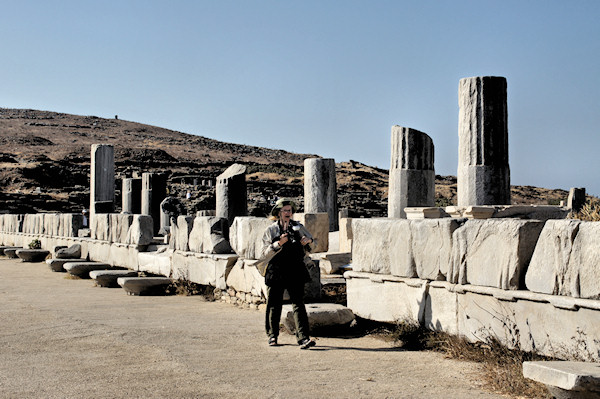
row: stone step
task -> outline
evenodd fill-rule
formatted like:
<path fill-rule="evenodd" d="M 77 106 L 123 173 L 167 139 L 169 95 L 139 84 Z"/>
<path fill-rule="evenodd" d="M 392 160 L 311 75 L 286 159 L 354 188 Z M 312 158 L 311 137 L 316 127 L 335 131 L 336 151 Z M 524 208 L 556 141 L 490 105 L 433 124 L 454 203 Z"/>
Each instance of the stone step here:
<path fill-rule="evenodd" d="M 339 275 L 321 274 L 321 284 L 324 285 L 339 285 L 344 284 L 346 283 L 346 279 L 341 275 Z"/>
<path fill-rule="evenodd" d="M 15 252 L 18 257 L 22 259 L 23 262 L 43 262 L 50 253 L 50 251 L 41 249 L 17 249 Z"/>
<path fill-rule="evenodd" d="M 128 295 L 142 295 L 159 291 L 172 283 L 172 279 L 165 277 L 119 277 L 116 282 L 126 291 Z"/>
<path fill-rule="evenodd" d="M 311 303 L 305 305 L 309 321 L 309 327 L 312 332 L 321 332 L 329 330 L 337 330 L 349 327 L 354 319 L 354 315 L 352 310 L 342 305 L 329 303 Z M 295 331 L 295 325 L 292 308 L 292 304 L 285 304 L 282 308 L 281 324 L 290 332 Z"/>
<path fill-rule="evenodd" d="M 66 272 L 66 271 L 63 266 L 65 263 L 72 262 L 70 263 L 77 262 L 87 262 L 87 260 L 85 259 L 47 259 L 46 262 L 50 268 L 53 272 Z"/>
<path fill-rule="evenodd" d="M 22 249 L 22 247 L 8 246 L 0 246 L 0 255 L 5 255 L 4 250 L 7 249 Z"/>
<path fill-rule="evenodd" d="M 118 287 L 119 285 L 117 282 L 118 278 L 123 277 L 138 277 L 138 271 L 126 270 L 95 270 L 89 272 L 89 276 L 96 281 L 97 285 L 101 287 Z"/>
<path fill-rule="evenodd" d="M 4 251 L 4 255 L 12 259 L 18 258 L 17 254 L 16 256 L 16 251 L 20 249 L 25 249 L 22 247 L 12 247 L 8 248 L 5 248 Z"/>
<path fill-rule="evenodd" d="M 107 263 L 91 262 L 72 262 L 66 262 L 62 267 L 70 274 L 82 278 L 89 278 L 89 272 L 95 270 L 103 270 L 110 269 L 113 267 Z"/>
<path fill-rule="evenodd" d="M 523 363 L 523 375 L 527 378 L 545 384 L 552 395 L 557 398 L 600 398 L 600 364 L 596 363 L 565 361 L 527 361 Z"/>

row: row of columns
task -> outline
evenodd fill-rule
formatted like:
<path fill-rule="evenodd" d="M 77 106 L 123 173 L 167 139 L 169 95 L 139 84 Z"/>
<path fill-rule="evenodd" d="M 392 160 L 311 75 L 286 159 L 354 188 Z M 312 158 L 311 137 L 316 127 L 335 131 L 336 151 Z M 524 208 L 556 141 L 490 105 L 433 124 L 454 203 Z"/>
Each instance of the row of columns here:
<path fill-rule="evenodd" d="M 457 174 L 457 193 L 459 206 L 479 205 L 509 205 L 511 201 L 508 149 L 507 83 L 505 78 L 486 76 L 460 79 L 458 92 L 459 102 L 459 158 Z M 392 130 L 388 204 L 388 216 L 394 218 L 406 218 L 404 208 L 433 206 L 435 199 L 434 143 L 426 133 L 406 127 L 394 126 Z M 330 217 L 330 231 L 338 230 L 337 205 L 337 188 L 334 159 L 312 158 L 304 161 L 304 208 L 307 213 L 327 212 Z M 160 174 L 144 173 L 141 179 L 123 179 L 123 212 L 148 214 L 154 216 L 156 232 L 160 227 L 160 204 L 166 195 L 166 178 Z M 114 153 L 111 145 L 92 145 L 92 181 L 90 195 L 90 214 L 109 211 L 114 200 Z M 230 167 L 217 178 L 216 197 L 216 215 L 227 219 L 231 225 L 234 217 L 247 215 L 246 166 L 235 164 Z"/>
<path fill-rule="evenodd" d="M 458 93 L 459 101 L 459 146 L 457 180 L 457 206 L 482 205 L 507 205 L 511 204 L 510 179 L 508 156 L 507 84 L 505 77 L 468 77 L 460 80 Z M 428 134 L 412 129 L 394 125 L 392 129 L 392 143 L 388 201 L 388 217 L 405 218 L 404 207 L 428 207 L 434 205 L 435 197 L 434 144 Z"/>

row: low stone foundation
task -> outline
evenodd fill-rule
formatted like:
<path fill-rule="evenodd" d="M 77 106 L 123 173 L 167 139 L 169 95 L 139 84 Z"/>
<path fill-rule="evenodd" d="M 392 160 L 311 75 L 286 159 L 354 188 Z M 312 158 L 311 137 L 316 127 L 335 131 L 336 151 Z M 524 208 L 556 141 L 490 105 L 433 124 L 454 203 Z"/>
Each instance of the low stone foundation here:
<path fill-rule="evenodd" d="M 359 317 L 382 322 L 395 322 L 403 320 L 417 321 L 426 328 L 461 336 L 472 342 L 485 341 L 493 336 L 509 348 L 516 348 L 558 358 L 571 358 L 575 355 L 582 360 L 600 361 L 600 301 L 536 293 L 520 290 L 505 290 L 489 287 L 453 284 L 448 282 L 424 280 L 361 272 L 346 272 L 348 307 Z"/>

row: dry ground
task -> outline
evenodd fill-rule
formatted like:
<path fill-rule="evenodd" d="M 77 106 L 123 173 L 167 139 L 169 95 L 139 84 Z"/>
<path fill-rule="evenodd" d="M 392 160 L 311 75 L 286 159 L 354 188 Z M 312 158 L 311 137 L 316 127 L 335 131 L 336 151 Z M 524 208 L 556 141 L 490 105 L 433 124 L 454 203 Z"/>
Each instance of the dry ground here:
<path fill-rule="evenodd" d="M 63 273 L 52 273 L 45 264 L 22 263 L 18 260 L 0 259 L 0 397 L 5 398 L 242 398 L 501 398 L 479 387 L 477 365 L 449 360 L 436 353 L 401 351 L 374 337 L 351 338 L 319 338 L 317 348 L 305 351 L 299 350 L 291 335 L 281 335 L 282 347 L 268 348 L 263 330 L 263 315 L 260 311 L 240 309 L 223 303 L 204 301 L 200 296 L 127 296 L 123 290 L 94 287 L 92 280 L 69 280 Z"/>

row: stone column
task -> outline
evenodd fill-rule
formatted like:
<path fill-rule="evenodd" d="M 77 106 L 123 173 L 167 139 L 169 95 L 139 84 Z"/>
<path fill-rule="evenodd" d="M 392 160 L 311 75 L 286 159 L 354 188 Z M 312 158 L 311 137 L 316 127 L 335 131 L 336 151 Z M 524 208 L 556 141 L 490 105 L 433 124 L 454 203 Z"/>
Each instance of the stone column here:
<path fill-rule="evenodd" d="M 304 159 L 304 213 L 327 213 L 329 217 L 329 231 L 338 231 L 338 219 L 337 188 L 335 161 L 334 159 L 315 158 Z"/>
<path fill-rule="evenodd" d="M 115 176 L 114 167 L 114 149 L 112 145 L 98 144 L 93 144 L 91 148 L 90 194 L 90 225 L 92 224 L 96 213 L 111 213 L 114 209 L 114 203 L 115 193 L 114 180 Z"/>
<path fill-rule="evenodd" d="M 406 218 L 405 207 L 429 207 L 434 206 L 435 188 L 434 153 L 434 147 L 432 139 L 426 134 L 414 129 L 397 126 L 392 126 L 392 132 L 391 143 L 392 147 L 389 180 L 388 207 L 388 218 Z"/>
<path fill-rule="evenodd" d="M 142 173 L 142 186 L 141 213 L 143 214 L 152 216 L 153 222 L 153 233 L 157 234 L 160 229 L 160 216 L 161 212 L 160 208 L 160 204 L 166 196 L 166 176 L 162 174 L 150 173 Z"/>
<path fill-rule="evenodd" d="M 122 185 L 122 213 L 137 214 L 141 214 L 141 202 L 142 182 L 142 178 L 124 178 Z"/>
<path fill-rule="evenodd" d="M 567 203 L 567 207 L 571 209 L 574 212 L 578 212 L 582 209 L 585 204 L 586 200 L 586 188 L 571 188 L 569 192 Z"/>
<path fill-rule="evenodd" d="M 460 79 L 459 88 L 459 157 L 457 177 L 457 188 L 458 206 L 485 205 L 507 205 L 511 203 L 510 180 L 510 173 L 508 155 L 507 88 L 506 78 L 486 76 Z"/>
<path fill-rule="evenodd" d="M 220 175 L 217 177 L 216 194 L 216 216 L 226 218 L 231 227 L 233 221 L 236 216 L 247 216 L 247 196 L 246 173 L 246 166 L 238 164 L 233 164 Z"/>

